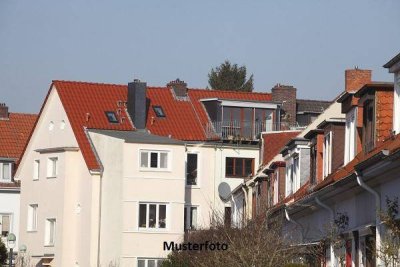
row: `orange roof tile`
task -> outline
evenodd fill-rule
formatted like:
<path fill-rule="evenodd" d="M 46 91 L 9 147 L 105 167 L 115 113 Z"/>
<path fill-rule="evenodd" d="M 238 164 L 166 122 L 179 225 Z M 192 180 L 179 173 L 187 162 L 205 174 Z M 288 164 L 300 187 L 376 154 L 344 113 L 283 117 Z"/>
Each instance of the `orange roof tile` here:
<path fill-rule="evenodd" d="M 0 119 L 0 157 L 7 158 L 16 159 L 18 164 L 20 158 L 22 155 L 25 146 L 29 138 L 34 125 L 38 115 L 31 114 L 15 113 L 9 113 L 9 119 Z"/>
<path fill-rule="evenodd" d="M 286 132 L 276 132 L 266 133 L 262 135 L 263 141 L 263 164 L 266 164 L 270 162 L 283 148 L 291 139 L 297 136 L 300 132 L 301 131 L 288 131 Z"/>
<path fill-rule="evenodd" d="M 120 101 L 127 102 L 127 85 L 106 84 L 68 81 L 53 81 L 72 127 L 81 150 L 85 159 L 87 166 L 90 170 L 100 170 L 99 164 L 88 140 L 84 129 L 88 128 L 116 130 L 135 130 L 134 126 L 130 121 L 124 107 L 120 108 L 121 109 L 119 117 L 125 117 L 124 122 L 113 124 L 109 123 L 104 113 L 106 111 L 117 111 L 119 108 L 117 104 Z M 260 101 L 271 101 L 271 95 L 267 93 L 249 93 L 225 91 L 219 91 L 199 89 L 188 89 L 188 101 L 175 99 L 171 89 L 166 87 L 147 87 L 147 97 L 150 101 L 150 106 L 161 106 L 166 114 L 166 118 L 160 118 L 156 116 L 153 109 L 149 108 L 148 113 L 146 127 L 153 134 L 165 136 L 170 136 L 173 138 L 188 141 L 207 141 L 204 128 L 208 120 L 208 116 L 203 105 L 200 100 L 204 98 L 217 98 L 235 100 Z"/>

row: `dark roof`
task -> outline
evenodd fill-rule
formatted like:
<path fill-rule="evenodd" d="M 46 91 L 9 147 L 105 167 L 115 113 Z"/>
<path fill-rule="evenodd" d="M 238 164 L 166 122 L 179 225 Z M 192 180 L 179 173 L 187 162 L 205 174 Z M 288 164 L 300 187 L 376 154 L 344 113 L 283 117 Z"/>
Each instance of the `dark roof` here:
<path fill-rule="evenodd" d="M 297 113 L 301 112 L 310 113 L 321 113 L 332 103 L 331 101 L 311 100 L 301 99 L 297 99 L 296 102 L 296 109 Z"/>
<path fill-rule="evenodd" d="M 125 140 L 126 143 L 134 143 L 149 144 L 153 144 L 184 145 L 184 142 L 174 139 L 162 136 L 154 135 L 149 133 L 145 131 L 127 131 L 109 130 L 91 129 L 88 131 L 116 138 Z"/>
<path fill-rule="evenodd" d="M 356 97 L 360 97 L 362 95 L 367 91 L 371 89 L 373 90 L 377 89 L 393 90 L 394 86 L 394 83 L 392 82 L 374 82 L 366 84 L 355 94 Z"/>
<path fill-rule="evenodd" d="M 382 66 L 385 68 L 390 68 L 395 64 L 400 61 L 400 53 L 399 53 L 388 62 L 384 65 Z"/>

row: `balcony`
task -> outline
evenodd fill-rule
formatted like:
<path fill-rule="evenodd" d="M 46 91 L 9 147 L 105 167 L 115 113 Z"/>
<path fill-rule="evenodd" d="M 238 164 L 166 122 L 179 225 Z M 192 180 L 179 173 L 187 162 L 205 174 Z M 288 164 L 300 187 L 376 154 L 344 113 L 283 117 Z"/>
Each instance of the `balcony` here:
<path fill-rule="evenodd" d="M 280 131 L 291 130 L 297 130 L 303 128 L 296 123 L 292 124 L 284 122 L 276 123 L 270 122 L 236 121 L 212 121 L 207 124 L 205 128 L 206 130 L 206 135 L 208 139 L 236 140 L 253 141 L 258 140 L 260 132 L 264 132 Z"/>

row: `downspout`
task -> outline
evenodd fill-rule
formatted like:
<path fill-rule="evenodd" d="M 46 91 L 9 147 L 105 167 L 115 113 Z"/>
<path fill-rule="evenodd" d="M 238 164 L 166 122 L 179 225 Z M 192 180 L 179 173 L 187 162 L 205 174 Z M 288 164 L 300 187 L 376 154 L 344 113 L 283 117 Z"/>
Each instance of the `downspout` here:
<path fill-rule="evenodd" d="M 247 222 L 247 216 L 248 212 L 247 214 L 248 206 L 248 194 L 245 188 L 245 185 L 242 185 L 242 189 L 244 193 L 245 207 L 246 207 L 244 211 L 243 210 L 244 214 L 243 213 L 244 218 L 242 219 L 246 219 Z"/>
<path fill-rule="evenodd" d="M 381 225 L 380 213 L 381 207 L 380 209 L 381 199 L 379 193 L 374 190 L 370 187 L 363 181 L 362 176 L 358 171 L 355 171 L 355 172 L 357 179 L 357 183 L 364 189 L 374 195 L 375 199 L 376 211 L 375 217 L 376 216 L 375 237 L 376 241 L 375 242 L 375 247 L 377 255 L 377 260 L 376 258 L 377 266 L 379 266 L 380 260 L 380 254 L 381 234 L 381 230 L 380 223 Z"/>
<path fill-rule="evenodd" d="M 320 201 L 318 197 L 315 197 L 315 200 L 317 204 L 328 211 L 330 216 L 331 222 L 335 221 L 334 220 L 334 213 L 333 209 L 324 203 Z M 335 261 L 334 248 L 332 242 L 330 244 L 330 257 L 331 265 L 332 267 L 336 266 Z"/>
<path fill-rule="evenodd" d="M 303 243 L 303 238 L 304 240 L 303 233 L 303 228 L 301 224 L 291 218 L 288 211 L 287 206 L 286 204 L 284 208 L 285 212 L 285 216 L 287 220 L 288 221 L 294 224 L 299 227 L 301 234 L 301 243 Z"/>

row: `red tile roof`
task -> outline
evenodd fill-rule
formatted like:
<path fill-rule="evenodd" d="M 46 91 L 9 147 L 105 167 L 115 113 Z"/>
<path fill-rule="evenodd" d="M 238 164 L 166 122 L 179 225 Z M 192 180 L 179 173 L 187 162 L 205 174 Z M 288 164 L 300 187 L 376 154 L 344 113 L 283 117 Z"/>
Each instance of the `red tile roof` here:
<path fill-rule="evenodd" d="M 262 139 L 263 137 L 263 164 L 266 164 L 270 162 L 283 148 L 291 139 L 297 136 L 300 132 L 301 131 L 287 131 L 283 132 L 275 132 L 267 133 L 263 134 Z"/>
<path fill-rule="evenodd" d="M 104 129 L 117 130 L 134 130 L 134 126 L 130 122 L 124 107 L 118 107 L 118 101 L 127 102 L 127 85 L 121 85 L 66 81 L 52 81 L 57 90 L 86 162 L 87 166 L 90 170 L 97 170 L 101 169 L 84 130 L 86 128 Z M 147 87 L 147 97 L 150 101 L 150 106 L 147 118 L 147 129 L 153 134 L 165 136 L 170 136 L 173 138 L 188 141 L 207 141 L 204 128 L 208 120 L 208 116 L 200 100 L 204 98 L 215 98 L 235 100 L 260 101 L 271 101 L 271 95 L 267 93 L 249 93 L 226 91 L 220 91 L 197 89 L 188 89 L 188 101 L 175 99 L 171 89 L 166 87 Z M 116 111 L 121 108 L 119 117 L 125 117 L 124 122 L 113 124 L 109 123 L 104 113 L 106 111 Z M 160 118 L 156 116 L 151 106 L 161 106 L 166 114 L 166 118 Z"/>
<path fill-rule="evenodd" d="M 31 114 L 15 113 L 9 113 L 9 119 L 0 119 L 0 157 L 5 158 L 9 158 L 16 159 L 18 164 L 20 158 L 22 155 L 25 145 L 29 138 L 34 125 L 38 115 Z"/>

